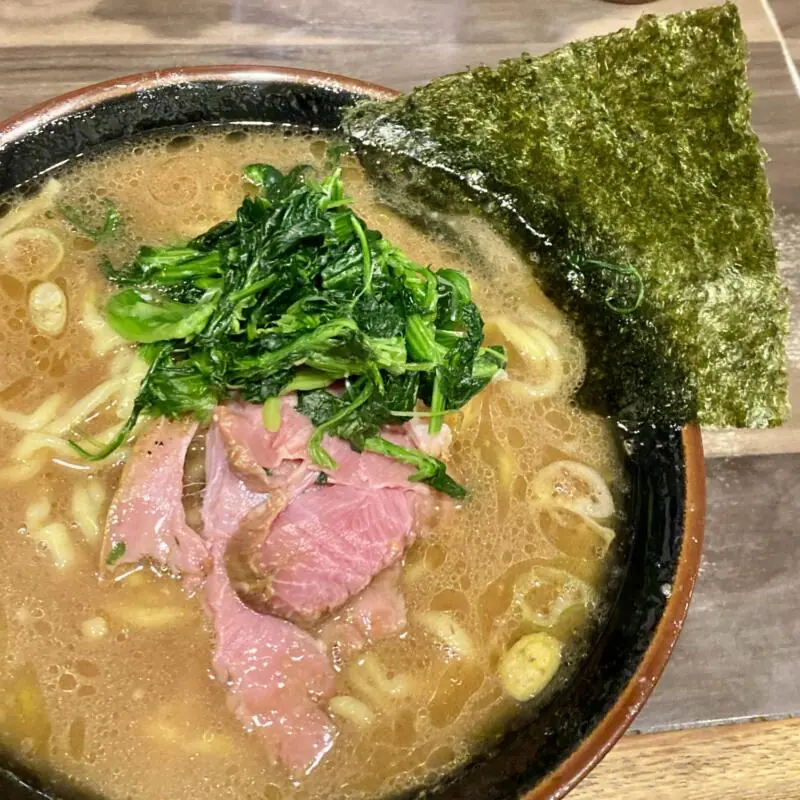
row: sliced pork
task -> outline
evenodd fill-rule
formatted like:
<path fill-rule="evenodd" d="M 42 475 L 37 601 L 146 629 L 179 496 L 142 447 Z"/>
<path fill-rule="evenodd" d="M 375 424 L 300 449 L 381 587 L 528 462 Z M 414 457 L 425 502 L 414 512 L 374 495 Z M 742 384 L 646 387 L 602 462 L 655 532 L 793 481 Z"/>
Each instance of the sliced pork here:
<path fill-rule="evenodd" d="M 233 591 L 220 561 L 207 580 L 205 599 L 215 627 L 214 669 L 219 679 L 225 682 L 229 691 L 228 706 L 247 729 L 260 737 L 271 757 L 297 776 L 309 772 L 333 745 L 337 729 L 317 702 L 330 698 L 334 691 L 334 672 L 328 659 L 317 641 L 291 623 L 272 616 L 259 614 L 244 606 Z"/>
<path fill-rule="evenodd" d="M 326 646 L 335 667 L 340 670 L 346 659 L 370 646 L 381 639 L 399 634 L 405 630 L 407 623 L 405 600 L 399 586 L 401 569 L 398 565 L 385 570 L 375 577 L 366 589 L 347 603 L 341 610 L 322 624 L 318 632 L 318 637 Z"/>
<path fill-rule="evenodd" d="M 214 671 L 229 688 L 228 704 L 239 720 L 262 739 L 270 756 L 297 776 L 309 772 L 333 745 L 337 729 L 318 703 L 331 697 L 334 690 L 334 672 L 321 644 L 310 635 L 288 621 L 257 613 L 244 605 L 233 590 L 225 567 L 224 552 L 230 539 L 239 529 L 249 514 L 267 513 L 270 497 L 253 491 L 229 466 L 221 433 L 215 424 L 209 433 L 206 444 L 207 484 L 204 502 L 204 531 L 212 552 L 214 567 L 206 584 L 205 601 L 215 629 Z"/>
<path fill-rule="evenodd" d="M 213 417 L 221 433 L 232 469 L 254 490 L 266 491 L 286 485 L 295 468 L 302 467 L 316 475 L 323 471 L 331 482 L 375 488 L 383 488 L 389 486 L 409 488 L 408 480 L 414 468 L 377 454 L 357 452 L 344 440 L 328 436 L 323 437 L 323 445 L 336 463 L 335 470 L 325 470 L 311 463 L 307 448 L 308 441 L 314 430 L 310 420 L 296 409 L 296 397 L 290 394 L 281 400 L 281 424 L 277 432 L 266 431 L 262 419 L 262 406 L 240 403 L 218 408 Z M 387 434 L 387 438 L 402 446 L 417 446 L 418 436 L 399 427 Z M 441 434 L 423 440 L 425 445 L 439 451 L 449 436 L 449 429 L 445 425 Z M 424 491 L 426 486 L 412 485 Z"/>
<path fill-rule="evenodd" d="M 235 533 L 248 513 L 268 500 L 270 494 L 252 490 L 240 475 L 233 470 L 229 462 L 227 452 L 216 420 L 206 435 L 205 468 L 206 487 L 204 494 L 202 512 L 204 534 L 208 541 L 219 546 L 221 537 L 226 544 L 231 535 Z"/>
<path fill-rule="evenodd" d="M 121 564 L 145 558 L 187 576 L 208 574 L 203 597 L 215 631 L 213 670 L 228 689 L 228 705 L 242 724 L 262 740 L 270 757 L 296 775 L 308 773 L 333 745 L 337 731 L 323 708 L 335 691 L 335 665 L 384 637 L 400 633 L 406 626 L 405 604 L 398 585 L 400 557 L 436 504 L 429 487 L 409 482 L 410 468 L 379 455 L 355 452 L 347 443 L 326 436 L 324 443 L 338 467 L 324 472 L 310 461 L 306 447 L 313 428 L 289 397 L 283 400 L 280 431 L 265 431 L 259 406 L 237 404 L 217 409 L 206 439 L 206 485 L 203 501 L 203 538 L 187 526 L 181 500 L 185 456 L 197 426 L 192 422 L 155 421 L 139 436 L 112 504 L 104 546 L 104 560 L 116 555 Z M 416 437 L 408 426 L 384 433 L 400 445 L 413 446 Z M 310 628 L 329 612 L 336 612 L 311 634 L 293 623 L 297 619 Z"/>
<path fill-rule="evenodd" d="M 288 397 L 283 399 L 279 432 L 266 432 L 256 406 L 241 406 L 217 413 L 215 418 L 227 427 L 222 437 L 231 463 L 248 486 L 253 486 L 256 466 L 270 471 L 261 484 L 275 487 L 276 503 L 261 521 L 250 519 L 232 540 L 225 557 L 236 593 L 255 611 L 275 614 L 310 627 L 367 587 L 375 575 L 397 562 L 416 535 L 421 517 L 426 516 L 432 491 L 424 484 L 410 482 L 411 467 L 374 453 L 357 453 L 343 440 L 327 437 L 322 442 L 336 463 L 335 469 L 322 471 L 308 460 L 306 445 L 312 429 Z M 400 429 L 385 434 L 398 444 L 414 446 L 407 431 Z M 277 481 L 280 474 L 290 477 Z"/>
<path fill-rule="evenodd" d="M 277 615 L 312 625 L 325 614 L 340 607 L 351 597 L 366 588 L 375 575 L 401 558 L 407 546 L 414 538 L 416 497 L 414 492 L 396 488 L 373 489 L 334 484 L 312 487 L 295 498 L 270 524 L 261 551 L 260 568 L 269 589 L 268 608 Z"/>
<path fill-rule="evenodd" d="M 159 566 L 184 575 L 200 575 L 207 569 L 209 562 L 208 548 L 202 538 L 187 525 L 182 501 L 184 460 L 198 424 L 191 420 L 171 421 L 161 417 L 152 421 L 138 436 L 124 470 L 109 510 L 101 555 L 102 567 L 137 562 L 145 558 Z"/>
<path fill-rule="evenodd" d="M 223 441 L 231 468 L 252 490 L 263 492 L 282 487 L 291 482 L 293 467 L 302 467 L 308 459 L 306 444 L 314 429 L 309 419 L 295 410 L 295 397 L 287 397 L 282 400 L 282 424 L 277 432 L 270 432 L 265 429 L 262 419 L 262 406 L 250 404 L 234 404 L 218 408 L 214 415 L 214 421 Z"/>

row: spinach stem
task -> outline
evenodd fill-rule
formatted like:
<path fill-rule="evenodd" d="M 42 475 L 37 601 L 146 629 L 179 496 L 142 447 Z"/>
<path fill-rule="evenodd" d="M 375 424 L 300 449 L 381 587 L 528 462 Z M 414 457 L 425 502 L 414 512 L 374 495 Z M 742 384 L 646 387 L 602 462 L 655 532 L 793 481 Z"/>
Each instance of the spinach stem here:
<path fill-rule="evenodd" d="M 321 443 L 325 433 L 351 414 L 368 400 L 372 394 L 374 388 L 371 383 L 367 383 L 362 391 L 353 402 L 321 424 L 317 426 L 309 441 L 309 450 L 315 463 L 324 468 L 335 469 L 336 463 L 324 448 Z"/>
<path fill-rule="evenodd" d="M 431 403 L 431 416 L 429 421 L 428 430 L 430 434 L 436 434 L 440 432 L 443 424 L 443 417 L 442 413 L 445 407 L 445 398 L 442 389 L 442 379 L 441 370 L 437 369 L 435 375 L 433 385 Z"/>
<path fill-rule="evenodd" d="M 368 241 L 365 233 L 357 217 L 353 214 L 350 218 L 351 224 L 360 242 L 362 251 L 363 267 L 363 284 L 364 292 L 368 294 L 372 294 L 372 286 L 373 272 L 371 255 Z"/>
<path fill-rule="evenodd" d="M 266 430 L 271 433 L 275 433 L 279 431 L 281 423 L 281 402 L 280 397 L 270 397 L 265 400 L 262 410 L 262 421 Z"/>

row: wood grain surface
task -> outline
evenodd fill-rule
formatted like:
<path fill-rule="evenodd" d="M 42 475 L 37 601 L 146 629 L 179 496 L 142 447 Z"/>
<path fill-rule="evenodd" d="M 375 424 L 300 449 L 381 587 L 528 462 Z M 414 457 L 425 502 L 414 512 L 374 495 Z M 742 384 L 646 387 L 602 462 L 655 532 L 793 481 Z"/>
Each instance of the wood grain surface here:
<path fill-rule="evenodd" d="M 795 755 L 800 749 L 800 720 L 786 720 L 778 722 L 757 722 L 646 735 L 625 737 L 606 758 L 569 796 L 571 800 L 733 800 L 796 800 L 800 795 L 800 760 Z"/>
<path fill-rule="evenodd" d="M 683 636 L 661 682 L 633 728 L 648 735 L 629 735 L 573 795 L 578 800 L 715 800 L 719 798 L 800 799 L 799 721 L 718 725 L 698 730 L 693 726 L 800 714 L 800 597 L 796 588 L 800 566 L 800 495 L 794 488 L 800 469 L 800 410 L 785 428 L 769 431 L 706 431 L 709 505 L 705 554 L 695 599 Z M 435 76 L 526 52 L 541 53 L 569 39 L 606 32 L 631 23 L 641 14 L 697 8 L 708 0 L 657 0 L 643 7 L 589 0 L 170 0 L 0 0 L 0 117 L 81 85 L 141 70 L 191 64 L 250 63 L 293 65 L 339 72 L 405 90 Z M 754 123 L 769 157 L 768 172 L 776 209 L 775 236 L 795 318 L 788 346 L 792 399 L 800 407 L 800 83 L 800 0 L 740 0 L 739 7 L 750 43 L 750 79 L 754 92 Z"/>
<path fill-rule="evenodd" d="M 774 14 L 779 28 L 797 68 L 800 69 L 800 3 L 795 0 L 770 0 L 770 7 Z"/>

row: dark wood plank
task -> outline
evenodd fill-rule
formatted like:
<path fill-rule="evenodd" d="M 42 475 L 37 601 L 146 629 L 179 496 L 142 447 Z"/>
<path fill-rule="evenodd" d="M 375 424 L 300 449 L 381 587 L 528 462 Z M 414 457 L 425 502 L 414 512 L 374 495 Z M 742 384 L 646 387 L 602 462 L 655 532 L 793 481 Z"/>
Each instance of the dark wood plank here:
<path fill-rule="evenodd" d="M 418 46 L 425 43 L 557 43 L 572 38 L 606 32 L 631 23 L 643 13 L 665 13 L 708 6 L 708 0 L 658 0 L 645 6 L 602 3 L 597 0 L 561 0 L 552 3 L 541 0 L 406 0 L 400 3 L 393 0 L 308 0 L 292 3 L 271 3 L 260 0 L 175 0 L 166 4 L 160 0 L 66 0 L 62 2 L 2 0 L 0 16 L 7 44 L 34 46 L 49 44 L 132 43 L 190 41 L 236 45 L 272 40 L 283 43 L 368 42 L 402 43 Z M 759 0 L 739 0 L 738 6 L 749 36 L 760 41 L 775 38 Z"/>
<path fill-rule="evenodd" d="M 795 0 L 769 0 L 772 9 L 782 35 L 784 38 L 790 55 L 794 61 L 796 68 L 800 74 L 800 4 Z"/>
<path fill-rule="evenodd" d="M 800 40 L 800 5 L 794 0 L 770 0 L 770 4 L 784 37 L 788 40 Z"/>
<path fill-rule="evenodd" d="M 785 455 L 712 460 L 708 464 L 708 502 L 707 531 L 700 579 L 684 630 L 663 677 L 647 705 L 634 723 L 635 730 L 645 731 L 754 717 L 776 717 L 800 714 L 800 594 L 797 590 L 797 576 L 800 572 L 800 549 L 797 538 L 797 521 L 800 511 L 796 482 L 800 469 L 800 455 Z"/>

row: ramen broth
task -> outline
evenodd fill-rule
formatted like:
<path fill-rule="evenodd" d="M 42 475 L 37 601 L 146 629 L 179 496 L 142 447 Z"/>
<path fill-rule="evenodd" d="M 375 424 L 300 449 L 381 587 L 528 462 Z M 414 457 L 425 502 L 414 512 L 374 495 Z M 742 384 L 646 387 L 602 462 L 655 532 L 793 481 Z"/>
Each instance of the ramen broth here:
<path fill-rule="evenodd" d="M 496 381 L 447 422 L 455 429 L 447 466 L 471 495 L 407 552 L 401 578 L 410 620 L 406 631 L 336 665 L 338 687 L 329 709 L 340 731 L 333 749 L 308 776 L 292 782 L 226 708 L 226 690 L 211 673 L 213 634 L 199 601 L 171 578 L 139 566 L 117 581 L 98 580 L 97 565 L 105 513 L 120 476 L 124 450 L 99 465 L 84 462 L 64 444 L 69 433 L 102 437 L 126 419 L 142 375 L 132 347 L 106 328 L 100 309 L 109 291 L 99 268 L 101 256 L 121 265 L 143 244 L 184 241 L 234 213 L 246 190 L 240 171 L 247 162 L 269 162 L 284 170 L 304 161 L 324 170 L 325 141 L 242 129 L 148 140 L 73 166 L 35 197 L 14 200 L 0 223 L 0 454 L 0 738 L 18 758 L 112 799 L 159 800 L 201 797 L 274 798 L 363 797 L 405 788 L 447 770 L 477 750 L 519 707 L 499 676 L 504 655 L 521 636 L 543 631 L 563 643 L 562 676 L 580 656 L 582 635 L 598 608 L 610 571 L 617 514 L 593 496 L 572 502 L 567 479 L 584 489 L 595 479 L 619 499 L 621 470 L 609 423 L 576 407 L 571 398 L 584 372 L 584 350 L 565 319 L 542 294 L 527 264 L 479 219 L 451 219 L 452 237 L 437 238 L 414 227 L 379 199 L 354 160 L 343 161 L 345 189 L 360 215 L 418 263 L 454 267 L 468 274 L 486 324 L 486 342 L 509 347 L 508 378 Z M 119 236 L 97 244 L 77 233 L 56 210 L 65 203 L 89 215 L 101 216 L 105 199 L 114 200 L 125 220 Z M 190 474 L 197 453 L 187 466 L 187 493 L 197 495 L 199 477 Z"/>

